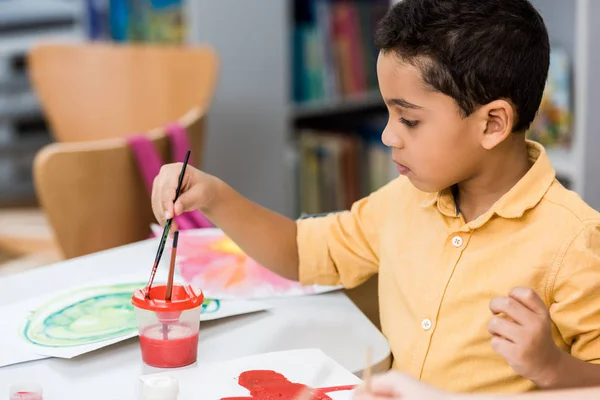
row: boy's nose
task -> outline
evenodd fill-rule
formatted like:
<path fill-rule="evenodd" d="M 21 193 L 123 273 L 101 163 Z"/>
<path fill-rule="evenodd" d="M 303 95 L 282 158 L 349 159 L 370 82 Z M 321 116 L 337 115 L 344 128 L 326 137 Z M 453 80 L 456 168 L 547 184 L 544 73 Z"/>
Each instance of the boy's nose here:
<path fill-rule="evenodd" d="M 400 149 L 404 147 L 404 142 L 401 137 L 399 133 L 395 132 L 391 129 L 389 123 L 384 130 L 382 134 L 382 141 L 385 146 L 394 148 L 398 148 Z"/>

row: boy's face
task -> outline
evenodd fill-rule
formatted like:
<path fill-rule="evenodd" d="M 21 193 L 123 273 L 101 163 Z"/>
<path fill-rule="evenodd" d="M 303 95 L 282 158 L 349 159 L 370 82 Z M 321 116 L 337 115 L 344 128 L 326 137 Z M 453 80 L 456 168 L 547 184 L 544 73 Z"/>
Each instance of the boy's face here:
<path fill-rule="evenodd" d="M 392 156 L 400 174 L 405 175 L 417 189 L 427 192 L 436 192 L 468 179 L 476 175 L 477 167 L 483 158 L 484 151 L 480 142 L 481 135 L 486 126 L 475 113 L 465 119 L 461 117 L 459 108 L 454 99 L 444 94 L 430 90 L 425 87 L 419 69 L 408 63 L 401 63 L 397 56 L 391 52 L 382 53 L 378 57 L 377 70 L 380 90 L 389 111 L 389 119 L 382 136 L 383 143 L 392 149 Z"/>

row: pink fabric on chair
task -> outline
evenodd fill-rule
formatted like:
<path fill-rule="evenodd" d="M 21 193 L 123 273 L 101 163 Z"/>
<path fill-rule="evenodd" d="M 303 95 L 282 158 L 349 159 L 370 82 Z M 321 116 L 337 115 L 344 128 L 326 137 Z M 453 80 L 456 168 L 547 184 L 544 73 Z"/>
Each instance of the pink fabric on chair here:
<path fill-rule="evenodd" d="M 132 152 L 145 186 L 149 194 L 151 194 L 153 182 L 164 162 L 150 139 L 143 135 L 135 135 L 128 137 L 127 141 Z M 166 127 L 167 133 L 171 146 L 171 152 L 173 161 L 178 162 L 183 162 L 187 151 L 190 147 L 185 128 L 175 122 Z M 180 230 L 214 227 L 214 225 L 199 211 L 196 210 L 174 217 L 174 220 Z M 190 161 L 189 165 L 193 165 Z"/>

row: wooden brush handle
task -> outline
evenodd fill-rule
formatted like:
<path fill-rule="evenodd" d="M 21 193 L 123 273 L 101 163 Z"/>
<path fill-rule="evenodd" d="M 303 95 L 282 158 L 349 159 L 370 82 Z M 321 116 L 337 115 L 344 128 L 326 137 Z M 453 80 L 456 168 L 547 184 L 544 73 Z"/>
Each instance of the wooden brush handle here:
<path fill-rule="evenodd" d="M 166 301 L 171 301 L 174 276 L 175 263 L 176 255 L 177 248 L 178 236 L 179 231 L 175 231 L 174 235 L 171 255 L 169 272 L 165 298 Z"/>

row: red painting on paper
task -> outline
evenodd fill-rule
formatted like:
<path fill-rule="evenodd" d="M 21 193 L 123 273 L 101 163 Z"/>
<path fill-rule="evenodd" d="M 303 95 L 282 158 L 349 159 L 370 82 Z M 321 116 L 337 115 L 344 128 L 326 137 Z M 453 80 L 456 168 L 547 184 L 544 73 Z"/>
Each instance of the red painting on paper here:
<path fill-rule="evenodd" d="M 225 397 L 220 400 L 294 400 L 307 386 L 302 384 L 289 381 L 285 376 L 277 372 L 270 370 L 251 370 L 242 373 L 238 379 L 238 384 L 249 391 L 249 396 L 238 397 Z M 319 388 L 314 388 L 312 400 L 332 400 L 327 394 L 332 392 L 350 390 L 354 389 L 355 385 L 346 385 L 344 386 L 339 386 Z"/>

